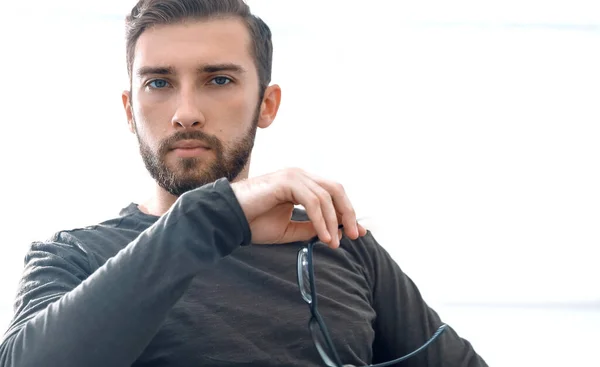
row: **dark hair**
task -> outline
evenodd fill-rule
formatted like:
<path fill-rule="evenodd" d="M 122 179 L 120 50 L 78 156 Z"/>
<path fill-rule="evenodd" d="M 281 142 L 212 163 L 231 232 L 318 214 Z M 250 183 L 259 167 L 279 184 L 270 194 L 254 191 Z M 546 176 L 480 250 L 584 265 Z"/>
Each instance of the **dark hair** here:
<path fill-rule="evenodd" d="M 133 63 L 136 44 L 138 39 L 145 30 L 156 25 L 174 24 L 189 20 L 198 20 L 225 17 L 239 17 L 246 23 L 251 39 L 251 53 L 254 58 L 258 75 L 260 96 L 262 96 L 271 79 L 273 49 L 270 30 L 264 21 L 252 14 L 249 7 L 244 0 L 139 0 L 126 19 L 126 53 L 128 74 L 131 81 Z"/>

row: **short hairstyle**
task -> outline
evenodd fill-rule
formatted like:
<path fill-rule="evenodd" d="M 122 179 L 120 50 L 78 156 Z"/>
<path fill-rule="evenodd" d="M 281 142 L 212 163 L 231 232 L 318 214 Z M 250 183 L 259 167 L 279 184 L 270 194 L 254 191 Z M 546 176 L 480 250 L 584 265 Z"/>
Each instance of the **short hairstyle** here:
<path fill-rule="evenodd" d="M 187 20 L 195 20 L 212 19 L 228 17 L 238 17 L 245 22 L 251 38 L 251 53 L 256 65 L 259 81 L 259 89 L 261 98 L 271 79 L 273 49 L 271 31 L 265 22 L 251 13 L 249 7 L 244 0 L 139 0 L 130 13 L 126 18 L 126 54 L 128 74 L 131 82 L 133 64 L 136 45 L 139 38 L 144 31 L 154 26 L 159 25 L 177 24 Z"/>

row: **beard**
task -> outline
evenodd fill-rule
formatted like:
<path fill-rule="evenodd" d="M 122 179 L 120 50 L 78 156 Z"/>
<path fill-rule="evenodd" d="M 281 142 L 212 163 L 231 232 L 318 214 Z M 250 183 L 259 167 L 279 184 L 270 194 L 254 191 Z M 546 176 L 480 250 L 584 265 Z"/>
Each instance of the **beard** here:
<path fill-rule="evenodd" d="M 213 182 L 224 177 L 231 182 L 239 175 L 246 166 L 250 157 L 254 145 L 260 108 L 260 103 L 254 114 L 251 126 L 242 138 L 227 145 L 220 141 L 216 136 L 207 134 L 200 130 L 192 130 L 180 131 L 160 142 L 157 150 L 153 151 L 147 143 L 141 139 L 136 129 L 136 134 L 142 159 L 149 173 L 159 186 L 171 194 L 178 197 L 186 192 Z M 201 157 L 178 157 L 173 168 L 166 163 L 166 156 L 178 140 L 200 140 L 209 147 L 216 157 L 205 155 Z M 134 117 L 134 126 L 138 126 Z"/>

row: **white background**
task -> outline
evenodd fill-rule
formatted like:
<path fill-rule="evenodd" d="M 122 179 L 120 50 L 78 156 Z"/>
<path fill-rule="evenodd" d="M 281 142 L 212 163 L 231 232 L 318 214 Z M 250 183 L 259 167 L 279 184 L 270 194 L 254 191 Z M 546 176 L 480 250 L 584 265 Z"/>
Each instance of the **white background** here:
<path fill-rule="evenodd" d="M 249 5 L 272 27 L 275 47 L 273 81 L 283 87 L 283 102 L 275 125 L 258 133 L 251 176 L 290 166 L 299 166 L 343 183 L 362 216 L 368 216 L 375 236 L 419 286 L 427 301 L 494 366 L 600 366 L 600 357 L 594 352 L 600 337 L 600 303 L 598 254 L 600 233 L 600 4 L 594 1 L 325 1 L 253 0 Z M 3 211 L 0 223 L 3 239 L 0 260 L 0 323 L 10 322 L 14 294 L 29 241 L 45 239 L 58 230 L 88 225 L 113 217 L 130 202 L 144 200 L 151 183 L 139 158 L 135 139 L 127 130 L 119 93 L 127 88 L 123 18 L 135 2 L 122 0 L 97 1 L 33 1 L 4 3 L 0 28 L 0 68 L 5 83 L 0 101 L 1 130 L 0 167 Z"/>

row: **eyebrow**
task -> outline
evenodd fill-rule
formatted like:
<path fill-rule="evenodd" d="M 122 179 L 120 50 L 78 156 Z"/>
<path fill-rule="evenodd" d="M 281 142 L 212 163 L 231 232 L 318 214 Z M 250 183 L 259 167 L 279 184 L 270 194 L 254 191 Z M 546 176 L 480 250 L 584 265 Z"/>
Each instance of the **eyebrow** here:
<path fill-rule="evenodd" d="M 175 74 L 174 68 L 170 67 L 161 67 L 146 66 L 139 68 L 136 72 L 137 78 L 141 78 L 148 75 L 171 75 Z"/>
<path fill-rule="evenodd" d="M 226 63 L 222 64 L 210 64 L 204 65 L 198 68 L 198 72 L 203 73 L 213 73 L 217 72 L 226 71 L 238 73 L 245 73 L 246 71 L 241 65 L 230 63 Z"/>
<path fill-rule="evenodd" d="M 197 72 L 200 73 L 204 73 L 208 74 L 213 73 L 226 71 L 241 74 L 245 73 L 246 71 L 241 65 L 230 63 L 225 63 L 221 64 L 208 64 L 198 67 Z M 176 75 L 175 68 L 170 66 L 143 66 L 137 70 L 136 74 L 138 78 L 141 78 L 150 75 Z"/>

